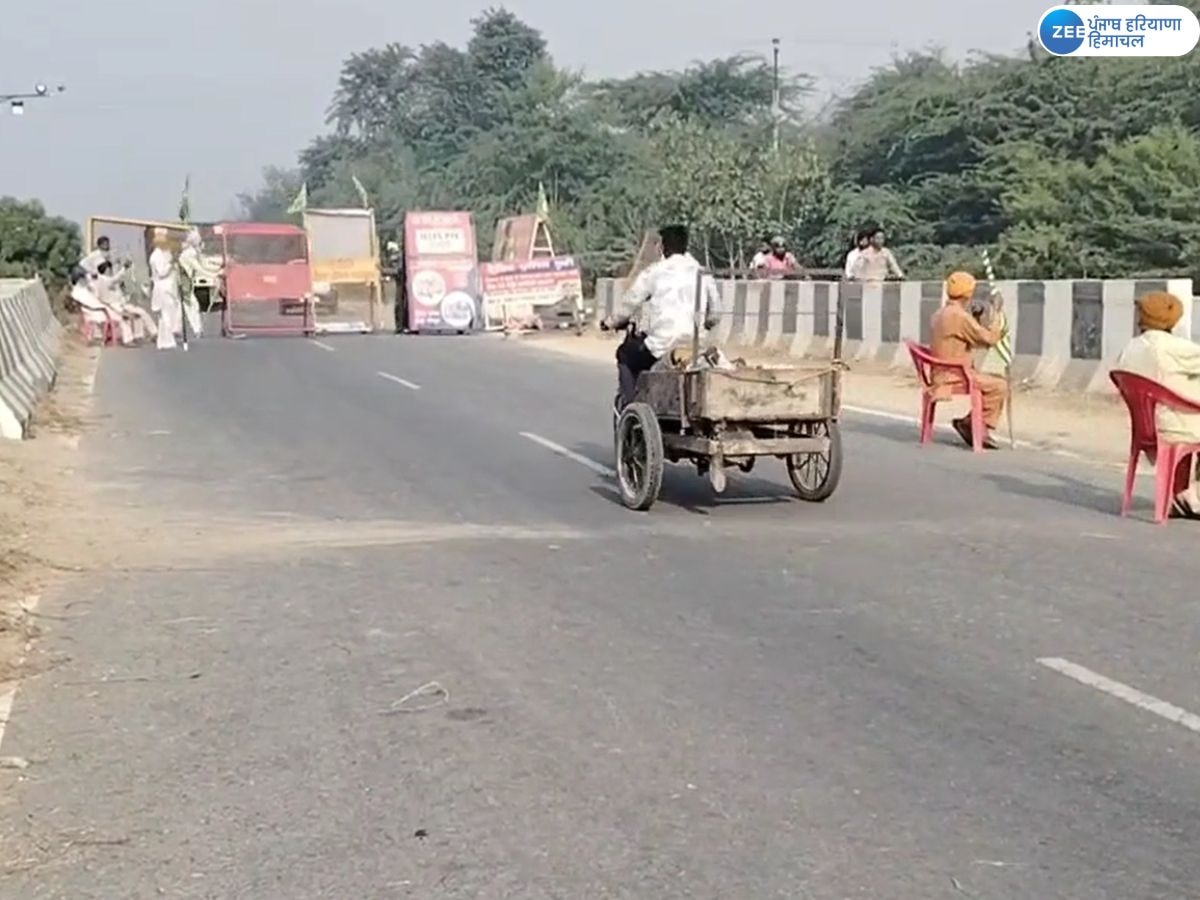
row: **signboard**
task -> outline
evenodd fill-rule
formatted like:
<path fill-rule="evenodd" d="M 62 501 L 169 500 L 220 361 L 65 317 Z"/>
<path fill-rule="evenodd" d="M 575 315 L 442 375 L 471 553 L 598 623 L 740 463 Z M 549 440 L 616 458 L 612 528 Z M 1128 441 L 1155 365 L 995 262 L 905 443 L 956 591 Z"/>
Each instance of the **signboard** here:
<path fill-rule="evenodd" d="M 514 262 L 491 262 L 482 264 L 483 294 L 489 317 L 505 322 L 532 316 L 534 309 L 568 303 L 578 303 L 582 297 L 581 271 L 573 257 L 563 256 Z"/>
<path fill-rule="evenodd" d="M 547 221 L 538 215 L 522 215 L 502 219 L 497 223 L 492 256 L 492 262 L 509 262 L 551 257 L 555 255 Z"/>
<path fill-rule="evenodd" d="M 466 331 L 481 327 L 479 277 L 475 235 L 472 214 L 464 212 L 409 212 L 405 219 L 405 255 L 408 286 L 408 328 L 413 331 Z"/>
<path fill-rule="evenodd" d="M 313 280 L 320 294 L 316 307 L 321 331 L 355 331 L 368 332 L 378 327 L 381 321 L 382 287 L 374 212 L 369 209 L 306 209 L 303 213 L 304 228 L 307 232 Z"/>

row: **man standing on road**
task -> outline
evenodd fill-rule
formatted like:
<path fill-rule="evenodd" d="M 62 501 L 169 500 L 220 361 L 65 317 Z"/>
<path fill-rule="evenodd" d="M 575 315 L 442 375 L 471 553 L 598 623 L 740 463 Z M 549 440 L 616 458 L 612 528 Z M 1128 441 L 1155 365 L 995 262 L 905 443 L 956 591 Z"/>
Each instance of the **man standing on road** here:
<path fill-rule="evenodd" d="M 947 302 L 931 319 L 931 351 L 934 356 L 947 362 L 973 367 L 972 352 L 980 348 L 995 346 L 1003 336 L 999 328 L 988 328 L 975 319 L 967 307 L 974 294 L 977 279 L 965 272 L 954 272 L 945 283 Z M 1004 406 L 1007 385 L 1004 377 L 976 372 L 973 377 L 982 394 L 983 416 L 987 433 L 983 437 L 984 449 L 994 450 L 999 448 L 991 436 L 991 431 L 998 426 Z M 960 386 L 961 378 L 953 372 L 938 370 L 933 374 L 934 390 L 939 399 L 949 399 L 951 388 Z M 951 423 L 968 447 L 973 445 L 973 434 L 970 413 Z"/>
<path fill-rule="evenodd" d="M 195 284 L 203 276 L 213 277 L 218 273 L 210 271 L 201 255 L 201 250 L 203 243 L 200 232 L 196 229 L 191 229 L 185 238 L 184 247 L 179 256 L 180 285 L 179 292 L 183 310 L 193 334 L 197 338 L 202 335 L 203 328 L 199 303 L 195 293 Z"/>
<path fill-rule="evenodd" d="M 660 230 L 663 258 L 650 266 L 641 273 L 625 296 L 621 313 L 606 321 L 602 327 L 613 329 L 622 327 L 642 308 L 646 313 L 645 332 L 626 339 L 616 351 L 622 409 L 632 401 L 639 374 L 648 370 L 678 341 L 691 335 L 694 326 L 696 281 L 701 269 L 699 262 L 688 252 L 688 232 L 684 226 L 667 226 Z M 715 282 L 709 274 L 703 276 L 704 305 L 700 313 L 705 316 L 704 328 L 715 327 L 720 301 Z"/>
<path fill-rule="evenodd" d="M 393 271 L 394 291 L 394 318 L 396 334 L 409 334 L 407 285 L 404 258 L 400 245 L 397 241 L 389 241 L 387 245 L 388 262 Z"/>
<path fill-rule="evenodd" d="M 889 278 L 904 279 L 904 274 L 891 250 L 885 246 L 885 233 L 882 228 L 877 227 L 870 230 L 868 246 L 860 254 L 854 264 L 852 275 L 855 280 L 866 282 L 882 282 Z"/>
<path fill-rule="evenodd" d="M 155 248 L 150 257 L 149 264 L 152 281 L 151 310 L 160 315 L 156 345 L 159 350 L 176 349 L 176 334 L 181 333 L 183 326 L 183 312 L 179 295 L 178 274 L 174 258 L 169 247 L 166 229 L 156 229 L 154 236 Z"/>

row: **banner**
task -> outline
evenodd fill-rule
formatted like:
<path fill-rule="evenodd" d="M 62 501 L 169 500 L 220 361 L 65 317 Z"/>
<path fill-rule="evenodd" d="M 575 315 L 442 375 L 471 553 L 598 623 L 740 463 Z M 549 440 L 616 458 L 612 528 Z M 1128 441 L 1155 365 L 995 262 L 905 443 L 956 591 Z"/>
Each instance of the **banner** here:
<path fill-rule="evenodd" d="M 483 294 L 490 318 L 504 321 L 531 315 L 535 309 L 578 301 L 582 298 L 581 270 L 573 257 L 564 256 L 516 262 L 491 262 L 482 264 Z"/>
<path fill-rule="evenodd" d="M 379 283 L 380 277 L 376 229 L 373 210 L 320 210 L 306 209 L 303 214 L 303 225 L 309 237 L 310 255 L 314 281 L 335 284 L 353 284 L 374 285 Z"/>
<path fill-rule="evenodd" d="M 481 328 L 479 274 L 473 216 L 465 212 L 409 212 L 405 219 L 405 253 L 408 295 L 408 328 L 413 331 L 465 331 Z"/>

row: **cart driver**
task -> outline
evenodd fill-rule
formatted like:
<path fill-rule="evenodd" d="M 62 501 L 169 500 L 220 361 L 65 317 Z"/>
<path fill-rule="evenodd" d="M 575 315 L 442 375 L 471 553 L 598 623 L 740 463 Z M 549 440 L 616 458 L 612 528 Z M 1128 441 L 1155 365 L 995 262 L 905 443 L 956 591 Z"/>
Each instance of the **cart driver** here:
<path fill-rule="evenodd" d="M 688 251 L 688 231 L 684 226 L 672 225 L 660 229 L 662 259 L 643 270 L 624 297 L 620 312 L 601 324 L 606 330 L 624 327 L 642 308 L 646 313 L 645 332 L 630 336 L 619 346 L 616 354 L 622 409 L 632 401 L 639 374 L 651 369 L 676 342 L 692 335 L 694 321 L 696 278 L 702 266 Z M 720 300 L 713 277 L 705 274 L 703 279 L 705 328 L 710 330 L 716 326 Z"/>

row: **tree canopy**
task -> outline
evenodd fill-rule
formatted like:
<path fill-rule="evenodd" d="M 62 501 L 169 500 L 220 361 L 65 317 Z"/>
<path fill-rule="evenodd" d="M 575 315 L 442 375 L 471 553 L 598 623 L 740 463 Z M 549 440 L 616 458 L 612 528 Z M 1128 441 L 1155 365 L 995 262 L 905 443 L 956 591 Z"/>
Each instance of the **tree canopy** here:
<path fill-rule="evenodd" d="M 1126 276 L 1199 273 L 1200 63 L 1197 59 L 1057 59 L 1032 48 L 1018 57 L 981 56 L 957 65 L 935 52 L 908 54 L 877 70 L 819 120 L 800 114 L 812 81 L 804 75 L 783 75 L 779 108 L 773 106 L 773 71 L 765 58 L 741 55 L 699 62 L 681 71 L 648 71 L 628 78 L 591 81 L 556 65 L 541 34 L 504 9 L 482 12 L 465 47 L 385 45 L 346 59 L 328 111 L 329 132 L 315 137 L 290 169 L 269 168 L 258 192 L 240 198 L 248 218 L 282 218 L 303 183 L 314 205 L 356 205 L 356 178 L 367 188 L 384 231 L 398 230 L 407 209 L 459 207 L 476 212 L 485 245 L 495 218 L 534 208 L 539 182 L 548 188 L 558 235 L 595 275 L 618 270 L 630 260 L 645 229 L 670 219 L 690 224 L 697 250 L 713 267 L 743 266 L 763 237 L 780 233 L 810 267 L 839 267 L 851 232 L 874 223 L 886 229 L 908 272 L 939 278 L 950 265 L 977 265 L 981 247 L 992 249 L 1002 277 Z M 781 135 L 777 153 L 772 141 L 776 121 Z"/>
<path fill-rule="evenodd" d="M 41 276 L 50 284 L 62 284 L 71 267 L 81 258 L 81 240 L 78 226 L 62 218 L 48 216 L 41 204 L 35 201 L 21 201 L 8 197 L 0 197 L 0 278 L 27 278 Z"/>

